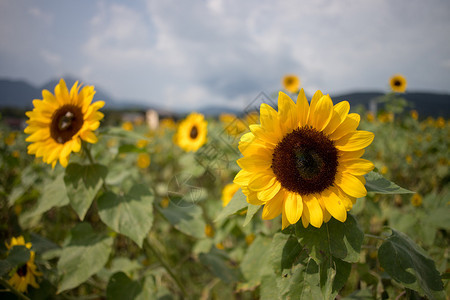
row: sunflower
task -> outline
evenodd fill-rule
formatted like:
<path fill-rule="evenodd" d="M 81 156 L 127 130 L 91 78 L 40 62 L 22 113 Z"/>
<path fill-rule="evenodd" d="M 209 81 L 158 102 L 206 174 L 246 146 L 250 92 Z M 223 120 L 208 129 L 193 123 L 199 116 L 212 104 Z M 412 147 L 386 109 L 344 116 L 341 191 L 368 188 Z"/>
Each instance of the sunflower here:
<path fill-rule="evenodd" d="M 181 122 L 175 135 L 174 136 L 174 142 L 181 148 L 186 151 L 191 151 L 195 152 L 202 146 L 206 143 L 207 131 L 207 122 L 202 114 L 196 113 L 194 112 Z"/>
<path fill-rule="evenodd" d="M 25 141 L 33 143 L 28 146 L 28 154 L 33 154 L 37 157 L 42 157 L 44 162 L 51 164 L 53 168 L 59 159 L 60 164 L 65 168 L 68 164 L 69 157 L 71 152 L 79 152 L 81 148 L 81 140 L 91 143 L 97 143 L 97 136 L 92 132 L 99 127 L 100 121 L 104 115 L 97 110 L 104 106 L 104 101 L 98 101 L 91 104 L 95 92 L 93 86 L 85 86 L 79 92 L 80 87 L 76 81 L 69 92 L 64 81 L 62 78 L 56 86 L 54 95 L 46 89 L 42 91 L 43 100 L 37 99 L 33 101 L 34 109 L 26 113 L 29 118 L 24 132 L 30 135 Z"/>
<path fill-rule="evenodd" d="M 222 198 L 221 196 L 222 202 L 222 206 L 224 207 L 228 205 L 235 193 L 239 190 L 240 186 L 239 184 L 234 183 L 230 183 L 225 186 L 222 191 Z"/>
<path fill-rule="evenodd" d="M 407 81 L 405 77 L 399 74 L 396 74 L 390 78 L 390 85 L 393 92 L 402 93 L 404 93 L 406 90 L 407 85 Z"/>
<path fill-rule="evenodd" d="M 291 93 L 295 93 L 298 92 L 300 85 L 300 81 L 298 77 L 294 75 L 290 74 L 283 77 L 282 82 L 284 89 Z"/>
<path fill-rule="evenodd" d="M 35 256 L 35 252 L 30 250 L 30 258 L 26 263 L 15 270 L 14 273 L 8 282 L 12 286 L 22 293 L 27 292 L 27 286 L 30 285 L 36 288 L 40 288 L 36 281 L 36 277 L 43 276 L 41 272 L 37 271 L 37 267 L 34 262 Z M 5 243 L 8 250 L 15 246 L 24 246 L 29 249 L 31 249 L 32 245 L 31 243 L 25 243 L 23 236 L 20 236 L 16 238 L 13 237 L 10 244 Z"/>
<path fill-rule="evenodd" d="M 151 160 L 150 156 L 146 153 L 140 153 L 137 158 L 137 166 L 142 169 L 144 169 L 148 168 L 151 162 Z"/>
<path fill-rule="evenodd" d="M 350 105 L 346 100 L 333 106 L 331 98 L 317 90 L 309 106 L 303 88 L 298 95 L 297 104 L 288 96 L 280 91 L 278 99 L 278 112 L 266 104 L 262 104 L 260 110 L 260 125 L 250 125 L 250 131 L 241 137 L 239 148 L 244 157 L 236 161 L 242 169 L 236 176 L 234 182 L 240 185 L 250 204 L 264 205 L 262 218 L 268 220 L 282 214 L 282 229 L 286 228 L 289 224 L 295 224 L 301 219 L 304 227 L 310 225 L 319 228 L 323 222 L 328 222 L 331 216 L 344 223 L 348 213 L 357 198 L 366 196 L 365 180 L 363 176 L 374 168 L 373 163 L 361 158 L 365 148 L 373 141 L 374 133 L 356 130 L 360 120 L 359 114 L 349 114 Z"/>

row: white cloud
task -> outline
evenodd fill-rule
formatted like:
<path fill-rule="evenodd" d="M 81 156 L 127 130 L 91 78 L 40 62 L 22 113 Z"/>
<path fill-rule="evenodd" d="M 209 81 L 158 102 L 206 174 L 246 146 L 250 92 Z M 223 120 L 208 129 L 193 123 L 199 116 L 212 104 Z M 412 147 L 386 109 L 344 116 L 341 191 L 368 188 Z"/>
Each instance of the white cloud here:
<path fill-rule="evenodd" d="M 37 19 L 47 25 L 52 25 L 54 17 L 53 16 L 51 13 L 44 11 L 39 8 L 34 6 L 29 8 L 28 11 L 29 14 Z"/>

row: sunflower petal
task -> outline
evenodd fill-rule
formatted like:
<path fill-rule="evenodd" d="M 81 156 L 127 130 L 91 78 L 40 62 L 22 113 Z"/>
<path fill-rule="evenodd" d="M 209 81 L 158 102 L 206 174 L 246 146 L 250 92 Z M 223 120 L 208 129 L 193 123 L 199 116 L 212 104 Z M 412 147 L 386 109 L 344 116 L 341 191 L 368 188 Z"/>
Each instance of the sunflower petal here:
<path fill-rule="evenodd" d="M 274 218 L 278 216 L 282 211 L 283 204 L 285 195 L 284 191 L 281 190 L 269 201 L 265 203 L 262 214 L 262 219 L 265 220 L 269 220 Z"/>
<path fill-rule="evenodd" d="M 233 181 L 233 182 L 242 186 L 247 186 L 250 180 L 254 175 L 253 173 L 242 169 L 238 172 Z"/>
<path fill-rule="evenodd" d="M 289 222 L 290 224 L 294 224 L 298 222 L 303 213 L 303 204 L 302 197 L 298 194 L 290 192 L 288 192 L 285 199 L 284 210 L 284 214 Z"/>
<path fill-rule="evenodd" d="M 354 151 L 362 149 L 366 147 L 371 144 L 374 138 L 374 134 L 372 132 L 364 131 L 355 131 L 350 133 L 335 141 L 335 146 L 338 150 L 345 151 Z"/>
<path fill-rule="evenodd" d="M 276 177 L 270 174 L 264 173 L 259 173 L 255 175 L 254 175 L 249 182 L 248 186 L 249 190 L 254 191 L 259 191 L 267 189 L 271 187 L 274 183 L 276 179 Z"/>
<path fill-rule="evenodd" d="M 339 161 L 338 171 L 344 172 L 343 171 L 350 173 L 354 175 L 364 175 L 368 173 L 374 169 L 374 165 L 371 161 L 363 159 L 358 158 L 356 159 L 351 159 Z"/>
<path fill-rule="evenodd" d="M 327 126 L 332 116 L 333 110 L 332 111 L 333 104 L 331 98 L 327 95 L 325 96 L 324 96 L 319 100 L 315 106 L 315 110 L 314 111 L 310 116 L 309 121 L 308 119 L 308 124 L 315 128 L 319 131 L 320 131 L 324 130 L 322 129 Z"/>
<path fill-rule="evenodd" d="M 309 215 L 309 220 L 310 224 L 317 228 L 320 228 L 323 222 L 323 212 L 321 207 L 317 199 L 313 196 L 311 196 L 310 199 L 305 202 L 306 206 L 308 207 Z"/>
<path fill-rule="evenodd" d="M 357 114 L 349 114 L 345 120 L 339 125 L 333 133 L 329 136 L 331 140 L 337 140 L 344 136 L 345 135 L 354 131 L 356 131 L 360 121 L 360 116 Z"/>
<path fill-rule="evenodd" d="M 322 196 L 324 204 L 326 209 L 333 217 L 341 222 L 345 222 L 345 221 L 347 217 L 347 212 L 344 204 L 338 196 L 339 195 L 336 195 L 334 191 L 330 189 L 327 189 L 327 190 L 323 192 Z"/>
<path fill-rule="evenodd" d="M 335 184 L 341 188 L 344 192 L 350 196 L 357 198 L 363 197 L 366 196 L 367 192 L 365 187 L 363 183 L 362 183 L 360 179 L 353 175 L 345 172 L 341 173 L 342 172 L 338 172 L 336 175 L 335 180 Z"/>
<path fill-rule="evenodd" d="M 258 199 L 259 199 L 262 201 L 269 201 L 280 191 L 281 187 L 281 183 L 276 180 L 275 180 L 274 184 L 266 189 L 257 192 Z"/>
<path fill-rule="evenodd" d="M 290 131 L 294 129 L 298 126 L 298 115 L 295 108 L 296 108 L 295 104 L 289 96 L 282 92 L 279 92 L 278 101 L 278 116 L 281 123 L 283 123 L 283 128 L 284 126 L 285 131 Z"/>
<path fill-rule="evenodd" d="M 296 107 L 297 105 L 297 110 L 296 114 L 298 115 L 298 127 L 301 127 L 307 124 L 308 117 L 309 113 L 309 104 L 305 94 L 304 89 L 301 89 L 298 95 L 297 100 Z"/>
<path fill-rule="evenodd" d="M 255 172 L 262 171 L 269 169 L 273 161 L 265 159 L 264 157 L 258 156 L 254 156 L 244 157 L 240 159 L 237 160 L 237 163 L 241 168 L 246 170 Z"/>

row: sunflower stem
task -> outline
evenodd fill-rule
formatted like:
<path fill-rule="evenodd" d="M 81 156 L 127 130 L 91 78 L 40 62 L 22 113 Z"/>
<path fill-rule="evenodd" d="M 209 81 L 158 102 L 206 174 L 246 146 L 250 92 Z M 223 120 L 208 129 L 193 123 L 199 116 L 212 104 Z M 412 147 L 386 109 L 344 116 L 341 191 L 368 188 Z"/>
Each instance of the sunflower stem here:
<path fill-rule="evenodd" d="M 178 278 L 172 271 L 170 267 L 162 258 L 157 251 L 152 245 L 149 240 L 149 238 L 145 238 L 147 239 L 144 239 L 144 243 L 143 247 L 148 258 L 150 258 L 151 254 L 149 252 L 153 253 L 153 256 L 157 259 L 172 278 L 176 283 L 180 289 L 183 294 L 184 298 L 188 298 L 188 295 L 184 287 L 181 282 Z"/>
<path fill-rule="evenodd" d="M 95 163 L 95 162 L 91 154 L 90 150 L 87 146 L 87 145 L 83 140 L 82 143 L 82 147 L 88 158 L 88 159 L 93 166 Z M 105 182 L 106 181 L 102 180 L 102 187 L 104 191 L 106 191 L 108 190 L 105 184 Z"/>
<path fill-rule="evenodd" d="M 30 300 L 30 298 L 29 298 L 9 284 L 10 283 L 2 278 L 0 278 L 0 284 L 7 288 L 10 291 L 16 295 L 21 299 L 28 300 Z"/>
<path fill-rule="evenodd" d="M 380 240 L 385 241 L 386 239 L 380 236 L 378 236 L 370 234 L 364 234 L 365 237 L 376 239 Z"/>

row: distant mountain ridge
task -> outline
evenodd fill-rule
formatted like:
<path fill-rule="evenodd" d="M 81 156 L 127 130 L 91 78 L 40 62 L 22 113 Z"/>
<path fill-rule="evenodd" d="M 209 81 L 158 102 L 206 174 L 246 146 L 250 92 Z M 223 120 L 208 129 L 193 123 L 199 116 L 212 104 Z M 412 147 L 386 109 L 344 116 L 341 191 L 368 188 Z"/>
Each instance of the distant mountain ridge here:
<path fill-rule="evenodd" d="M 52 80 L 39 87 L 35 87 L 27 82 L 22 80 L 0 79 L 0 108 L 9 108 L 32 109 L 32 99 L 42 99 L 42 90 L 47 89 L 53 93 L 55 87 L 59 80 Z M 426 92 L 410 92 L 400 95 L 412 104 L 412 108 L 418 111 L 421 117 L 431 116 L 436 117 L 441 116 L 446 118 L 450 118 L 450 94 L 442 94 Z M 93 100 L 105 100 L 107 109 L 126 110 L 133 109 L 137 110 L 156 109 L 167 114 L 167 110 L 160 109 L 148 104 L 140 103 L 137 101 L 121 99 L 114 99 L 100 87 L 96 86 L 96 94 Z M 340 95 L 332 97 L 334 104 L 347 99 L 353 108 L 359 105 L 369 108 L 370 102 L 375 99 L 383 96 L 385 93 L 374 91 L 369 91 L 365 92 L 357 92 Z M 222 113 L 233 113 L 237 115 L 243 113 L 239 110 L 225 106 L 221 106 L 210 104 L 196 111 L 211 116 L 216 116 Z M 66 77 L 65 80 L 69 89 L 76 80 L 70 77 Z M 187 112 L 181 111 L 174 111 L 175 114 L 184 114 Z"/>

